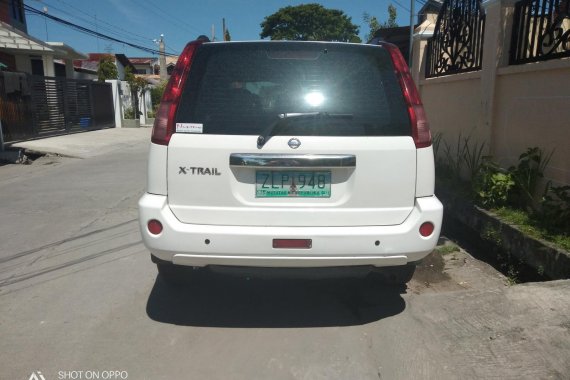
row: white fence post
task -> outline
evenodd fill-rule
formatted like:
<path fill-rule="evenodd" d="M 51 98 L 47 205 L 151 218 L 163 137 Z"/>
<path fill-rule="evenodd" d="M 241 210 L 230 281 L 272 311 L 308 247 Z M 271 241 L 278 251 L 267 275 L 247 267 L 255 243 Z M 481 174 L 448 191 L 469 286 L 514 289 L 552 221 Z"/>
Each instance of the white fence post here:
<path fill-rule="evenodd" d="M 114 108 L 115 118 L 115 124 L 116 128 L 122 128 L 122 104 L 120 94 L 120 88 L 118 80 L 106 80 L 105 82 L 112 84 L 112 91 Z"/>

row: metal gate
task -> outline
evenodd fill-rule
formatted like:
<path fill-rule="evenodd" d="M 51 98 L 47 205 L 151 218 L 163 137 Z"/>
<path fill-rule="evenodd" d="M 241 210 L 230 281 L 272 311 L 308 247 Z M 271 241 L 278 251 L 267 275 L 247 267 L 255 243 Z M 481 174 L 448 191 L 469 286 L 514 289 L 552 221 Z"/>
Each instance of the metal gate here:
<path fill-rule="evenodd" d="M 88 130 L 114 127 L 114 110 L 112 94 L 112 88 L 110 84 L 84 80 L 37 76 L 20 73 L 0 72 L 0 112 L 4 141 L 9 142 L 28 139 L 83 131 Z"/>

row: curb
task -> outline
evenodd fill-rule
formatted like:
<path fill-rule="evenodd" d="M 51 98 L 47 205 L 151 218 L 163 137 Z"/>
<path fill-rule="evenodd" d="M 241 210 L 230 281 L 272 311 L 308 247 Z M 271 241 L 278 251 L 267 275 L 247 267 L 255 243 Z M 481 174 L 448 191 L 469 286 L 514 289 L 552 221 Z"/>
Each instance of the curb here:
<path fill-rule="evenodd" d="M 553 280 L 570 278 L 570 252 L 554 246 L 546 241 L 526 235 L 515 226 L 503 221 L 491 212 L 478 207 L 466 200 L 450 193 L 438 187 L 436 191 L 437 196 L 444 205 L 445 212 L 466 227 L 479 238 L 483 246 L 492 246 L 496 249 L 519 259 L 529 266 Z"/>

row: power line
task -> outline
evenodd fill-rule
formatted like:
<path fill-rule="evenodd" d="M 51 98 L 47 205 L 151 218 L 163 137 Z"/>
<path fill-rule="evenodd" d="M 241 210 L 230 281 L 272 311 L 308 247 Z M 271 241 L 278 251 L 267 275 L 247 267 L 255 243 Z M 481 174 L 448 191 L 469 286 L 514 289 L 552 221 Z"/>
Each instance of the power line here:
<path fill-rule="evenodd" d="M 118 30 L 122 32 L 123 33 L 127 33 L 134 36 L 138 37 L 143 40 L 149 42 L 147 41 L 152 41 L 152 38 L 138 34 L 133 32 L 117 26 L 106 21 L 101 19 L 97 19 L 97 21 L 101 22 Z M 86 12 L 79 8 L 62 0 L 57 0 L 57 1 L 70 7 L 76 10 L 81 13 L 90 17 L 95 17 Z"/>
<path fill-rule="evenodd" d="M 176 51 L 172 48 L 169 46 L 165 44 L 165 47 L 172 52 L 176 53 Z"/>
<path fill-rule="evenodd" d="M 396 0 L 393 0 L 396 4 L 397 5 L 401 8 L 407 12 L 410 12 L 410 9 L 404 6 Z"/>
<path fill-rule="evenodd" d="M 410 12 L 410 9 L 402 4 L 396 0 L 390 0 L 392 1 L 398 6 L 402 9 L 408 13 Z M 427 4 L 428 3 L 424 0 L 415 0 L 415 2 L 421 4 L 422 6 Z M 415 15 L 415 16 L 419 15 L 419 13 Z"/>
<path fill-rule="evenodd" d="M 188 30 L 192 29 L 195 32 L 199 34 L 205 34 L 205 33 L 197 28 L 192 26 L 193 25 L 189 24 L 187 20 L 183 20 L 175 16 L 168 14 L 165 10 L 160 7 L 158 7 L 149 0 L 142 0 L 144 1 L 152 7 L 157 10 L 168 18 L 168 19 L 173 20 L 177 22 L 182 26 Z"/>
<path fill-rule="evenodd" d="M 136 4 L 136 6 L 143 8 L 150 12 L 153 12 L 155 17 L 158 17 L 170 24 L 174 23 L 190 32 L 194 33 L 203 34 L 208 34 L 188 24 L 188 22 L 180 19 L 174 16 L 169 14 L 158 6 L 149 2 L 146 3 L 149 5 L 139 2 L 135 2 L 135 0 L 131 0 L 132 3 Z M 161 13 L 162 15 L 157 14 L 157 12 Z"/>
<path fill-rule="evenodd" d="M 66 3 L 61 0 L 57 0 L 64 4 L 68 5 L 72 8 L 77 9 L 82 13 L 94 19 L 94 20 L 87 19 L 72 13 L 48 3 L 44 0 L 33 0 L 46 5 L 51 9 L 53 9 L 74 19 L 79 20 L 95 28 L 97 33 L 99 30 L 103 30 L 113 35 L 118 36 L 124 36 L 125 33 L 131 34 L 133 36 L 132 39 L 139 41 L 143 43 L 147 43 L 153 39 L 144 37 L 117 27 L 103 20 L 97 19 L 97 18 Z M 118 30 L 122 30 L 125 32 L 118 32 L 108 27 L 100 25 L 98 21 L 108 25 Z"/>
<path fill-rule="evenodd" d="M 44 3 L 53 8 L 69 15 L 78 19 L 83 20 L 97 28 L 101 28 L 108 31 L 108 32 L 117 35 L 121 34 L 113 30 L 108 28 L 102 27 L 96 23 L 98 21 L 111 27 L 117 30 L 121 31 L 122 34 L 126 33 L 132 35 L 134 40 L 136 40 L 144 42 L 153 41 L 154 39 L 147 36 L 143 36 L 141 35 L 127 30 L 105 21 L 94 16 L 73 5 L 68 3 L 63 0 L 56 0 L 59 2 L 87 16 L 95 18 L 95 22 L 90 21 L 76 15 L 71 14 L 50 4 L 47 4 L 45 0 L 33 0 L 42 3 Z M 178 55 L 177 51 L 173 49 L 168 46 L 166 46 L 172 54 Z"/>
<path fill-rule="evenodd" d="M 48 18 L 53 21 L 69 27 L 78 31 L 85 34 L 98 37 L 107 40 L 120 43 L 134 48 L 140 50 L 153 54 L 161 54 L 158 50 L 135 44 L 122 40 L 113 37 L 93 30 L 49 14 L 43 12 L 39 10 L 28 5 L 24 4 L 24 8 L 28 13 L 37 15 L 41 15 Z M 173 56 L 173 54 L 164 54 L 169 56 Z"/>

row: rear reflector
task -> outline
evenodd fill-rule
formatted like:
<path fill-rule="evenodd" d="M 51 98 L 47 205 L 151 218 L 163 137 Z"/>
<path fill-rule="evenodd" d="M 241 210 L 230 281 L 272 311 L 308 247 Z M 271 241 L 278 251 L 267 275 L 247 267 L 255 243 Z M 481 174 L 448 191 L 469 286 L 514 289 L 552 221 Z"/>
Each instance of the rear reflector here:
<path fill-rule="evenodd" d="M 433 233 L 434 229 L 434 227 L 433 223 L 429 222 L 426 222 L 422 224 L 419 229 L 420 234 L 424 237 L 428 237 L 429 236 Z"/>
<path fill-rule="evenodd" d="M 147 225 L 148 230 L 151 234 L 156 235 L 160 234 L 162 232 L 163 228 L 162 224 L 157 220 L 156 220 L 152 219 L 154 220 L 150 220 Z"/>
<path fill-rule="evenodd" d="M 310 249 L 312 246 L 312 239 L 273 239 L 273 248 L 290 249 Z"/>

